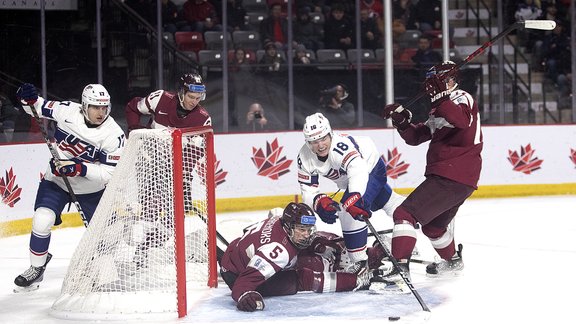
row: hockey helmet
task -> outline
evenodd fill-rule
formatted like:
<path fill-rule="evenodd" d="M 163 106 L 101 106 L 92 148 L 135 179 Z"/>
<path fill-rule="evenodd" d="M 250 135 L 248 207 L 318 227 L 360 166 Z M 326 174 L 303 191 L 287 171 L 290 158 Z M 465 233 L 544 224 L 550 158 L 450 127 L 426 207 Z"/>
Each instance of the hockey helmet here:
<path fill-rule="evenodd" d="M 290 202 L 285 208 L 282 215 L 281 220 L 284 229 L 288 235 L 289 238 L 296 247 L 300 249 L 305 249 L 310 245 L 315 237 L 316 229 L 316 217 L 313 210 L 307 205 L 303 203 L 294 203 Z"/>
<path fill-rule="evenodd" d="M 426 74 L 426 78 L 430 78 L 434 75 L 441 77 L 445 75 L 449 72 L 450 72 L 449 77 L 451 77 L 455 79 L 457 78 L 457 69 L 455 69 L 456 65 L 453 61 L 451 61 L 447 60 L 430 68 L 427 72 Z"/>
<path fill-rule="evenodd" d="M 205 100 L 206 96 L 206 88 L 202 78 L 200 74 L 194 73 L 188 73 L 183 75 L 182 75 L 179 81 L 178 90 L 178 96 L 182 105 L 184 95 L 189 91 L 196 93 L 202 93 L 200 100 Z"/>
<path fill-rule="evenodd" d="M 318 140 L 329 134 L 332 136 L 332 131 L 329 120 L 321 113 L 316 113 L 307 117 L 306 118 L 305 123 L 303 129 L 304 136 L 307 143 Z"/>
<path fill-rule="evenodd" d="M 82 112 L 85 118 L 90 121 L 88 114 L 88 110 L 89 106 L 107 106 L 107 110 L 106 117 L 110 114 L 111 109 L 111 105 L 110 96 L 108 92 L 104 86 L 99 84 L 88 84 L 84 89 L 82 93 Z"/>

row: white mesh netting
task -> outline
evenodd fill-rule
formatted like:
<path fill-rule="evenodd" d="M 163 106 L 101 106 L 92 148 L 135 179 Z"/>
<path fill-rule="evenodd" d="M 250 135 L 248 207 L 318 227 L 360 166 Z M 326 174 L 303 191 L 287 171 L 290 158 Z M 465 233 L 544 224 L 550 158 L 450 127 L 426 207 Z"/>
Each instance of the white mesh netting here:
<path fill-rule="evenodd" d="M 139 130 L 131 132 L 129 140 L 113 176 L 86 231 L 73 256 L 63 283 L 60 297 L 53 304 L 51 314 L 57 317 L 106 319 L 147 318 L 155 314 L 161 317 L 172 317 L 177 311 L 176 249 L 178 245 L 175 239 L 175 190 L 182 192 L 185 217 L 184 221 L 186 272 L 187 284 L 206 287 L 208 279 L 208 232 L 206 222 L 208 215 L 208 196 L 205 175 L 210 171 L 206 154 L 207 138 L 204 134 L 182 134 L 183 188 L 174 188 L 174 176 L 173 139 L 171 130 Z"/>

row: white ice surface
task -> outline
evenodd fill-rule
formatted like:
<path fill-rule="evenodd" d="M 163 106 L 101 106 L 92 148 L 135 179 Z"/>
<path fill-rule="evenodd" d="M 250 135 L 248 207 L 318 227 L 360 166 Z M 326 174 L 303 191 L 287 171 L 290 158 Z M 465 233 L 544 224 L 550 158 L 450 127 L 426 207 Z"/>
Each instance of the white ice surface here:
<path fill-rule="evenodd" d="M 266 308 L 263 312 L 245 313 L 237 311 L 226 285 L 220 280 L 219 287 L 198 295 L 198 300 L 189 302 L 189 315 L 185 319 L 162 321 L 168 323 L 302 323 L 307 320 L 311 323 L 387 323 L 389 316 L 401 316 L 399 323 L 435 323 L 440 324 L 501 323 L 576 323 L 572 308 L 576 286 L 576 196 L 551 196 L 507 199 L 483 199 L 469 200 L 461 207 L 456 223 L 456 240 L 464 245 L 463 253 L 466 267 L 462 276 L 440 280 L 425 278 L 423 265 L 411 264 L 412 280 L 417 290 L 431 310 L 430 318 L 425 322 L 420 306 L 413 295 L 390 296 L 376 295 L 365 292 L 324 294 L 302 293 L 293 296 L 265 298 Z M 14 278 L 28 267 L 28 235 L 0 239 L 0 323 L 74 323 L 78 321 L 56 319 L 49 314 L 49 309 L 57 297 L 71 256 L 84 230 L 83 228 L 53 230 L 50 251 L 54 256 L 47 269 L 39 290 L 29 293 L 12 293 Z M 242 227 L 266 217 L 266 211 L 218 214 L 218 231 L 230 241 L 240 234 Z M 433 260 L 434 253 L 426 239 L 420 235 L 418 245 L 422 259 Z M 377 212 L 371 220 L 378 229 L 389 229 L 392 221 L 383 214 Z M 320 224 L 319 229 L 339 232 L 339 226 Z"/>

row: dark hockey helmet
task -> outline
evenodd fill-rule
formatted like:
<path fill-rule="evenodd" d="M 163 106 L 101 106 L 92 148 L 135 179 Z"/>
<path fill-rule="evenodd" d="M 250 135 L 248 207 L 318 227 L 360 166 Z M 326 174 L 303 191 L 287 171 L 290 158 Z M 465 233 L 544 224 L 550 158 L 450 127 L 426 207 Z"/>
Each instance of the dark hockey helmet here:
<path fill-rule="evenodd" d="M 307 205 L 303 203 L 289 203 L 284 210 L 281 220 L 283 227 L 294 245 L 300 249 L 304 249 L 309 246 L 315 237 L 316 229 L 316 217 L 313 210 Z"/>
<path fill-rule="evenodd" d="M 179 81 L 178 90 L 178 95 L 182 104 L 183 97 L 188 91 L 196 93 L 201 93 L 202 95 L 201 100 L 205 100 L 206 96 L 206 88 L 202 78 L 200 74 L 194 73 L 189 73 L 182 75 Z"/>
<path fill-rule="evenodd" d="M 450 72 L 449 78 L 450 76 L 456 80 L 458 76 L 458 72 L 456 68 L 455 70 L 456 65 L 457 64 L 452 61 L 448 60 L 434 66 L 428 70 L 426 74 L 426 78 L 428 78 L 434 75 L 438 75 L 438 77 L 441 77 L 445 75 L 449 72 Z"/>

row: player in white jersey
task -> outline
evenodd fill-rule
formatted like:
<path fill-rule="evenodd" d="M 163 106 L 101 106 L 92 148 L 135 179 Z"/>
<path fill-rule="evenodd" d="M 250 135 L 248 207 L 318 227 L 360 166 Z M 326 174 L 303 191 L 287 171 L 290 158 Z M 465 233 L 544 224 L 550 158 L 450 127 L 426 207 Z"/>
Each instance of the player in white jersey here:
<path fill-rule="evenodd" d="M 61 213 L 67 204 L 71 203 L 71 196 L 62 177 L 65 175 L 89 223 L 91 218 L 120 158 L 125 142 L 125 133 L 110 115 L 110 97 L 107 90 L 101 84 L 90 84 L 85 87 L 82 94 L 82 104 L 66 101 L 50 101 L 38 96 L 35 86 L 27 83 L 18 88 L 17 95 L 22 102 L 25 111 L 33 116 L 33 108 L 39 117 L 56 121 L 53 147 L 59 156 L 60 163 L 51 160 L 37 191 L 30 242 L 30 268 L 16 278 L 15 285 L 29 289 L 38 288 L 37 282 L 42 281 L 45 268 L 51 257 L 48 251 L 52 226 L 62 224 Z"/>
<path fill-rule="evenodd" d="M 327 118 L 320 113 L 307 116 L 303 130 L 306 142 L 302 147 L 298 156 L 298 179 L 301 189 L 303 202 L 311 206 L 323 221 L 330 224 L 335 223 L 337 218 L 340 219 L 343 235 L 352 265 L 351 271 L 356 271 L 359 267 L 364 266 L 366 260 L 367 226 L 363 219 L 370 216 L 373 211 L 382 209 L 391 217 L 395 209 L 405 198 L 395 193 L 387 183 L 386 166 L 375 144 L 368 136 L 351 136 L 343 134 L 334 133 Z M 341 202 L 344 210 L 340 210 L 339 204 L 325 194 L 320 192 L 319 185 L 319 180 L 321 176 L 329 179 L 336 183 L 339 190 L 345 190 Z"/>

